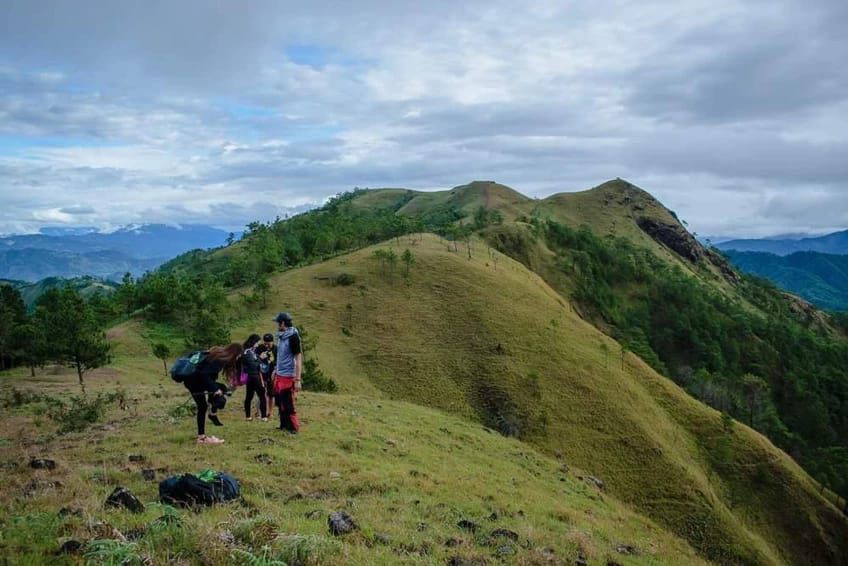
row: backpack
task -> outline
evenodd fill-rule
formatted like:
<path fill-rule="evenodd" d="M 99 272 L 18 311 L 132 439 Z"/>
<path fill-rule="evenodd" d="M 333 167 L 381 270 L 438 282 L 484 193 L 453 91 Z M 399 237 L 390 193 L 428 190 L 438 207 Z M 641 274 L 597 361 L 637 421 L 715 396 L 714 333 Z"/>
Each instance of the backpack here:
<path fill-rule="evenodd" d="M 196 475 L 188 474 L 166 478 L 159 485 L 159 495 L 162 502 L 178 506 L 211 505 L 236 499 L 240 496 L 240 488 L 236 479 L 229 474 L 214 472 L 209 469 Z"/>
<path fill-rule="evenodd" d="M 188 378 L 192 377 L 196 373 L 198 365 L 206 358 L 206 352 L 199 351 L 187 356 L 179 358 L 175 361 L 170 370 L 170 374 L 173 380 L 178 383 L 182 383 Z"/>

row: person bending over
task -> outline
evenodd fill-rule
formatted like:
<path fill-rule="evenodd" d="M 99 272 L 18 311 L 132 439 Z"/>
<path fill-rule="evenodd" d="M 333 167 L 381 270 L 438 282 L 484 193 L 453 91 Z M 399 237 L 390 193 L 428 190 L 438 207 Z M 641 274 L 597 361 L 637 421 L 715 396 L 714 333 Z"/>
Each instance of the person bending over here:
<path fill-rule="evenodd" d="M 201 354 L 202 358 L 199 362 L 193 374 L 185 379 L 183 383 L 190 392 L 197 406 L 197 443 L 207 445 L 223 444 L 224 440 L 205 433 L 205 422 L 208 414 L 209 420 L 217 426 L 223 426 L 217 415 L 217 408 L 223 404 L 215 397 L 224 395 L 224 390 L 217 382 L 217 376 L 222 370 L 231 379 L 240 373 L 240 361 L 243 350 L 242 345 L 238 343 L 232 343 L 226 346 L 216 346 Z"/>

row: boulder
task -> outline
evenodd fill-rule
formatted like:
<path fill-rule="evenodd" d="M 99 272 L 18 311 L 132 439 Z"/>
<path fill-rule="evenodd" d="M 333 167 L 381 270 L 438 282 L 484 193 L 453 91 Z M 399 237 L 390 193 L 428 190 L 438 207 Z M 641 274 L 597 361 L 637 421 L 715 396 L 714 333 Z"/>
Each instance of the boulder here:
<path fill-rule="evenodd" d="M 73 539 L 69 539 L 62 544 L 59 550 L 60 553 L 73 554 L 79 553 L 81 550 L 83 545 L 80 541 Z"/>
<path fill-rule="evenodd" d="M 41 458 L 34 458 L 30 460 L 29 466 L 34 469 L 39 469 L 54 470 L 56 467 L 56 463 L 54 460 Z"/>
<path fill-rule="evenodd" d="M 328 518 L 328 525 L 330 533 L 335 536 L 344 535 L 359 529 L 353 518 L 343 511 L 339 511 L 331 514 Z"/>
<path fill-rule="evenodd" d="M 139 513 L 144 511 L 144 506 L 138 498 L 133 495 L 129 489 L 119 486 L 110 495 L 104 504 L 108 507 L 113 507 L 124 508 L 134 513 Z"/>
<path fill-rule="evenodd" d="M 479 525 L 473 521 L 466 519 L 462 519 L 456 524 L 460 528 L 472 532 L 476 532 L 479 527 Z"/>

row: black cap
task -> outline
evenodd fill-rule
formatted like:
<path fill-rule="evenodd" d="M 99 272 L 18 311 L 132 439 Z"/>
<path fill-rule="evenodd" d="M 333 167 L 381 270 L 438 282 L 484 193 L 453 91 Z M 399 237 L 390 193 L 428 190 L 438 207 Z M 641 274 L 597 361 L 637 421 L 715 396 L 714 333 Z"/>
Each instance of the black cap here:
<path fill-rule="evenodd" d="M 292 318 L 290 314 L 286 312 L 280 312 L 273 320 L 279 324 L 281 322 L 285 322 L 287 326 L 292 326 Z"/>
<path fill-rule="evenodd" d="M 265 333 L 262 339 L 263 339 L 264 342 L 272 342 L 274 341 L 274 337 L 273 334 L 269 333 Z"/>

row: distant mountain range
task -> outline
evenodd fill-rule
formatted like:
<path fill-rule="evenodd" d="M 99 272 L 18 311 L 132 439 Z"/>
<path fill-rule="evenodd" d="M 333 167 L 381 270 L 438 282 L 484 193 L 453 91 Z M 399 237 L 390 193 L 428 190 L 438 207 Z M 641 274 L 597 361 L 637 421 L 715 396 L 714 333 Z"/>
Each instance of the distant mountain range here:
<path fill-rule="evenodd" d="M 761 252 L 742 252 L 732 250 L 724 252 L 734 265 L 741 270 L 767 278 L 782 288 L 793 293 L 822 308 L 840 311 L 848 310 L 848 255 L 825 254 L 816 252 L 798 252 L 785 256 Z"/>
<path fill-rule="evenodd" d="M 49 277 L 34 283 L 24 281 L 0 279 L 0 285 L 10 285 L 19 291 L 27 307 L 31 307 L 40 296 L 49 289 L 70 286 L 76 289 L 83 297 L 88 298 L 97 293 L 103 293 L 108 294 L 114 291 L 119 285 L 90 276 L 84 276 L 69 279 L 58 277 Z"/>
<path fill-rule="evenodd" d="M 783 256 L 798 252 L 812 251 L 828 254 L 848 254 L 848 230 L 815 237 L 790 238 L 792 237 L 779 238 L 775 237 L 759 239 L 738 239 L 724 240 L 717 238 L 713 240 L 715 247 L 724 250 L 759 252 L 765 252 Z"/>
<path fill-rule="evenodd" d="M 821 308 L 832 310 L 848 310 L 848 230 L 815 237 L 802 235 L 753 239 L 720 240 L 713 245 L 725 253 L 734 265 L 741 270 L 769 279 L 780 287 L 799 296 Z"/>
<path fill-rule="evenodd" d="M 147 224 L 126 227 L 109 233 L 95 232 L 88 229 L 46 229 L 38 234 L 16 235 L 0 238 L 0 278 L 28 281 L 32 282 L 55 276 L 69 278 L 87 275 L 110 279 L 118 279 L 127 271 L 137 276 L 160 265 L 172 257 L 193 249 L 223 246 L 229 233 L 213 227 L 202 225 L 173 226 L 160 224 Z"/>

